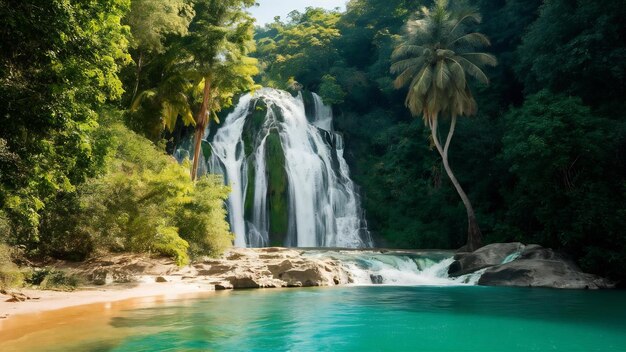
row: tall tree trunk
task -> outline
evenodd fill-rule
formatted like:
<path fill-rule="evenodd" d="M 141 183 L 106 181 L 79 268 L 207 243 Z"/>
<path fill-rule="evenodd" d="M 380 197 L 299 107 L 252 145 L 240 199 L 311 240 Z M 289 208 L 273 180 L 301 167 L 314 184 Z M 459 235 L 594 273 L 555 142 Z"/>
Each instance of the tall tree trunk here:
<path fill-rule="evenodd" d="M 131 101 L 131 106 L 132 106 L 135 100 L 137 94 L 140 81 L 140 75 L 142 70 L 143 62 L 143 51 L 139 51 L 139 58 L 137 63 L 136 78 L 135 84 L 132 97 L 130 103 Z"/>
<path fill-rule="evenodd" d="M 197 174 L 199 163 L 202 140 L 204 136 L 204 133 L 209 121 L 208 116 L 208 107 L 211 90 L 211 83 L 209 79 L 205 77 L 204 83 L 203 98 L 200 110 L 196 118 L 196 127 L 194 137 L 194 147 L 193 164 L 191 172 L 191 177 L 193 181 L 197 178 Z"/>
<path fill-rule="evenodd" d="M 431 126 L 431 134 L 436 147 L 442 158 L 444 167 L 457 192 L 461 198 L 467 212 L 468 224 L 467 251 L 474 251 L 482 246 L 482 234 L 476 220 L 475 213 L 471 203 L 467 195 L 456 178 L 449 164 L 448 157 L 448 153 L 451 140 L 455 130 L 457 117 L 453 115 L 445 145 L 442 147 L 438 137 L 438 119 L 436 118 L 432 120 Z"/>

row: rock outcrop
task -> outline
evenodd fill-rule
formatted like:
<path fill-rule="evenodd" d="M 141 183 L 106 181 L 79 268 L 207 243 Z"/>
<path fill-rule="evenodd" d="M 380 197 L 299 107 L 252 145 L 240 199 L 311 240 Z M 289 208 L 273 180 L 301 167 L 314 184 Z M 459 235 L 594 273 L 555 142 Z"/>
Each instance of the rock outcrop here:
<path fill-rule="evenodd" d="M 577 289 L 589 289 L 610 288 L 615 287 L 613 283 L 600 277 L 582 272 L 574 262 L 566 256 L 551 249 L 542 247 L 538 245 L 526 245 L 519 243 L 498 243 L 485 246 L 471 253 L 459 253 L 454 257 L 455 261 L 450 265 L 448 272 L 451 277 L 455 277 L 482 270 L 484 271 L 478 281 L 478 285 L 493 286 L 547 287 L 552 288 Z"/>
<path fill-rule="evenodd" d="M 531 259 L 519 259 L 508 263 L 492 267 L 486 270 L 479 279 L 478 284 L 485 286 L 507 286 L 540 287 L 571 289 L 589 289 L 612 288 L 613 284 L 606 280 L 591 274 L 584 273 L 574 266 L 569 265 L 566 261 L 558 260 Z"/>
<path fill-rule="evenodd" d="M 84 281 L 97 285 L 105 285 L 138 282 L 175 282 L 179 281 L 212 285 L 217 290 L 255 288 L 329 286 L 351 283 L 350 274 L 335 260 L 327 258 L 320 259 L 302 255 L 302 250 L 272 247 L 252 249 L 242 248 L 234 248 L 225 253 L 220 259 L 206 258 L 183 268 L 178 267 L 172 260 L 164 258 L 151 258 L 133 254 L 115 255 L 94 259 L 78 264 L 59 262 L 55 267 L 81 277 Z"/>
<path fill-rule="evenodd" d="M 522 243 L 517 242 L 513 243 L 495 243 L 480 248 L 473 252 L 457 253 L 454 258 L 455 260 L 450 266 L 447 273 L 452 277 L 456 277 L 467 274 L 472 273 L 481 269 L 496 265 L 501 264 L 510 256 L 521 251 L 524 246 Z"/>
<path fill-rule="evenodd" d="M 330 259 L 319 259 L 302 256 L 300 250 L 272 247 L 270 248 L 248 249 L 232 249 L 220 259 L 206 260 L 192 265 L 197 271 L 198 277 L 209 276 L 213 279 L 227 282 L 231 284 L 233 288 L 293 287 L 322 286 L 330 286 L 349 283 L 351 279 L 338 262 Z"/>
<path fill-rule="evenodd" d="M 100 285 L 140 282 L 151 283 L 171 283 L 182 282 L 218 290 L 260 288 L 322 286 L 342 285 L 357 282 L 363 283 L 363 275 L 368 275 L 372 284 L 384 284 L 385 278 L 378 272 L 363 273 L 336 256 L 323 256 L 304 250 L 273 247 L 269 248 L 232 248 L 219 258 L 205 258 L 182 268 L 177 266 L 172 260 L 164 258 L 154 258 L 133 254 L 114 255 L 77 263 L 59 262 L 55 267 L 82 278 L 84 282 Z M 525 245 L 521 243 L 498 243 L 485 246 L 471 253 L 457 253 L 447 271 L 451 278 L 472 274 L 472 282 L 487 286 L 521 286 L 584 289 L 610 288 L 614 285 L 607 280 L 581 271 L 571 259 L 561 253 L 536 245 Z"/>

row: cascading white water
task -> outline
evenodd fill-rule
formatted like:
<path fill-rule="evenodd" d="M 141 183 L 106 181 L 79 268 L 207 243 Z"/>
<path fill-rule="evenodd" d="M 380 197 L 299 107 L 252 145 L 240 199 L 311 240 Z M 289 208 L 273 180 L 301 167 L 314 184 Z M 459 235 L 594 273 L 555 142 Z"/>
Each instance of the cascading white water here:
<path fill-rule="evenodd" d="M 264 88 L 254 93 L 242 96 L 234 111 L 227 116 L 223 124 L 209 141 L 212 151 L 208 163 L 208 172 L 223 174 L 225 182 L 233 188 L 228 200 L 229 218 L 232 230 L 235 234 L 235 245 L 257 247 L 275 244 L 302 247 L 339 247 L 354 248 L 371 247 L 373 244 L 362 215 L 358 194 L 351 179 L 348 166 L 343 156 L 343 138 L 332 130 L 332 109 L 324 104 L 319 96 L 312 94 L 314 115 L 308 121 L 302 94 L 295 97 L 286 92 L 268 88 Z M 265 116 L 256 116 L 265 108 Z M 286 181 L 282 182 L 279 177 L 284 173 Z M 277 156 L 277 149 L 283 155 Z M 282 194 L 281 187 L 286 188 Z"/>
<path fill-rule="evenodd" d="M 306 251 L 303 255 L 319 259 L 331 259 L 337 261 L 348 274 L 353 285 L 394 285 L 443 286 L 476 285 L 484 270 L 457 277 L 449 277 L 448 269 L 454 260 L 451 252 L 395 253 L 383 253 L 376 251 L 335 251 L 314 250 Z"/>

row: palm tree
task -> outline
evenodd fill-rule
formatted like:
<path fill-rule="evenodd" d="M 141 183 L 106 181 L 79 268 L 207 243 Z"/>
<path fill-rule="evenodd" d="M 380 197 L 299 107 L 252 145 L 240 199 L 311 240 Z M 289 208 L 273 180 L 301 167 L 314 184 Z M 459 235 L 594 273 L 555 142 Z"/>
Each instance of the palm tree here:
<path fill-rule="evenodd" d="M 137 109 L 144 100 L 150 100 L 161 107 L 160 117 L 164 129 L 171 131 L 180 117 L 184 125 L 195 125 L 192 168 L 190 173 L 192 180 L 196 180 L 200 157 L 202 141 L 206 130 L 212 120 L 219 124 L 217 112 L 230 105 L 235 94 L 242 91 L 249 91 L 257 88 L 252 77 L 259 73 L 257 60 L 247 55 L 255 49 L 253 37 L 253 20 L 244 9 L 255 4 L 254 0 L 194 0 L 194 11 L 195 15 L 185 36 L 172 46 L 164 77 L 158 87 L 142 92 L 134 101 L 131 110 Z"/>
<path fill-rule="evenodd" d="M 407 31 L 402 41 L 393 52 L 391 72 L 398 75 L 394 83 L 397 89 L 408 85 L 409 89 L 405 102 L 413 116 L 422 116 L 426 125 L 430 128 L 432 140 L 443 161 L 444 168 L 462 200 L 467 212 L 468 222 L 467 250 L 472 251 L 480 247 L 482 242 L 482 235 L 471 202 L 454 175 L 449 164 L 448 155 L 450 145 L 455 129 L 458 116 L 470 116 L 476 113 L 477 105 L 468 84 L 468 78 L 472 77 L 486 85 L 490 82 L 482 69 L 486 65 L 495 66 L 498 62 L 493 55 L 477 51 L 482 47 L 490 45 L 488 38 L 480 33 L 468 31 L 468 25 L 480 23 L 481 17 L 479 13 L 472 9 L 451 10 L 447 0 L 437 0 L 432 8 L 422 8 L 417 19 L 410 20 L 407 24 Z M 444 146 L 439 140 L 438 129 L 439 116 L 452 118 Z"/>
<path fill-rule="evenodd" d="M 220 101 L 225 97 L 226 102 L 231 99 L 233 92 L 250 90 L 255 85 L 252 77 L 258 73 L 255 60 L 247 56 L 255 47 L 253 36 L 253 20 L 244 9 L 255 5 L 255 0 L 195 0 L 194 4 L 195 16 L 190 25 L 188 35 L 185 39 L 185 50 L 191 59 L 189 61 L 190 69 L 197 73 L 200 78 L 202 90 L 199 109 L 196 115 L 195 125 L 193 163 L 191 174 L 191 179 L 196 180 L 202 140 L 206 129 L 211 119 L 216 117 L 215 113 L 220 110 Z"/>
<path fill-rule="evenodd" d="M 146 90 L 137 95 L 132 104 L 131 111 L 137 110 L 144 101 L 148 101 L 160 107 L 160 115 L 161 127 L 159 132 L 166 130 L 172 133 L 176 123 L 180 116 L 185 126 L 191 125 L 195 125 L 191 104 L 189 96 L 193 90 L 193 86 L 185 73 L 179 70 L 174 69 L 164 73 L 164 77 L 157 87 Z"/>

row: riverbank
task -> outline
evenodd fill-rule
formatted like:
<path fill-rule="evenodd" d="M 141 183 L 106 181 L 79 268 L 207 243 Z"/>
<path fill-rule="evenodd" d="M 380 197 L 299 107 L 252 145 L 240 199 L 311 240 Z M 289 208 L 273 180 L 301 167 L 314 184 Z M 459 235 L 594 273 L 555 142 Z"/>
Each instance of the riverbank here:
<path fill-rule="evenodd" d="M 174 297 L 182 295 L 204 293 L 214 291 L 214 285 L 180 282 L 154 283 L 138 283 L 116 284 L 105 286 L 89 286 L 81 287 L 73 291 L 58 291 L 31 289 L 21 289 L 5 295 L 0 294 L 0 330 L 2 330 L 2 322 L 17 315 L 32 314 L 91 304 L 113 302 L 146 297 Z M 15 301 L 11 299 L 16 292 L 26 297 L 24 301 Z"/>
<path fill-rule="evenodd" d="M 76 306 L 154 296 L 174 296 L 203 293 L 219 290 L 250 288 L 297 287 L 316 286 L 331 286 L 351 283 L 351 279 L 348 273 L 344 271 L 336 260 L 303 256 L 302 251 L 284 248 L 262 248 L 258 249 L 231 249 L 219 259 L 207 258 L 179 268 L 172 260 L 164 258 L 155 258 L 134 254 L 111 255 L 93 259 L 80 263 L 58 261 L 50 264 L 46 267 L 79 279 L 80 284 L 75 291 L 57 291 L 33 289 L 21 289 L 0 294 L 0 322 L 14 316 L 61 309 Z"/>
<path fill-rule="evenodd" d="M 219 258 L 204 258 L 184 267 L 178 267 L 172 260 L 165 258 L 151 258 L 145 255 L 125 254 L 104 256 L 79 263 L 61 262 L 48 263 L 47 268 L 77 279 L 80 284 L 75 291 L 52 291 L 25 289 L 10 292 L 6 295 L 0 295 L 0 322 L 13 316 L 36 313 L 95 303 L 112 302 L 142 297 L 163 296 L 173 297 L 186 294 L 198 294 L 222 290 L 237 289 L 353 285 L 442 286 L 475 285 L 568 288 L 611 288 L 613 283 L 593 275 L 585 274 L 566 258 L 550 250 L 534 245 L 511 243 L 488 245 L 472 253 L 454 253 L 450 251 L 395 251 L 380 249 L 361 250 L 281 248 L 232 248 Z"/>

